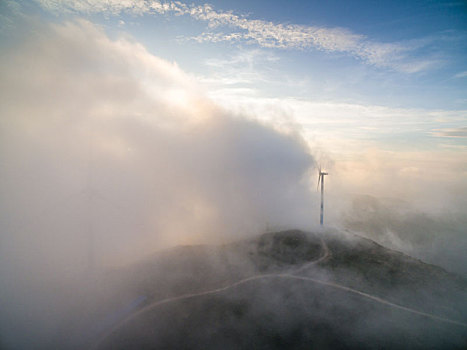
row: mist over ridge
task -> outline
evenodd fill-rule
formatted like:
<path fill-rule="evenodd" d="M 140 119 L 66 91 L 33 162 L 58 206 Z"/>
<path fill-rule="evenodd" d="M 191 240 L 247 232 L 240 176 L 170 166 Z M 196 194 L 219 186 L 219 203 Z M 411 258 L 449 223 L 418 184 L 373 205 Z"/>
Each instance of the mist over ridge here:
<path fill-rule="evenodd" d="M 21 40 L 0 54 L 0 160 L 2 167 L 0 178 L 0 297 L 4 310 L 0 319 L 0 345 L 17 343 L 26 348 L 36 341 L 44 348 L 51 345 L 63 319 L 74 325 L 69 313 L 93 298 L 94 278 L 89 271 L 90 243 L 98 277 L 112 267 L 128 266 L 159 251 L 176 246 L 190 247 L 199 244 L 221 244 L 250 238 L 269 229 L 296 228 L 308 230 L 317 224 L 319 195 L 316 191 L 316 168 L 325 157 L 307 143 L 299 129 L 268 124 L 249 113 L 233 112 L 214 103 L 193 76 L 185 72 L 176 64 L 149 53 L 143 45 L 128 37 L 111 38 L 102 27 L 83 19 L 73 19 L 48 25 L 26 18 L 24 33 L 17 33 Z M 398 202 L 386 205 L 381 198 L 358 197 L 353 203 L 345 187 L 355 179 L 343 179 L 344 168 L 329 158 L 330 182 L 326 177 L 326 222 L 335 227 L 359 232 L 385 245 L 441 265 L 450 271 L 465 274 L 466 223 L 462 216 L 461 200 L 451 205 L 457 209 L 452 216 L 435 215 Z M 32 324 L 36 325 L 29 336 L 21 340 L 22 333 Z M 463 179 L 454 184 L 463 190 Z"/>

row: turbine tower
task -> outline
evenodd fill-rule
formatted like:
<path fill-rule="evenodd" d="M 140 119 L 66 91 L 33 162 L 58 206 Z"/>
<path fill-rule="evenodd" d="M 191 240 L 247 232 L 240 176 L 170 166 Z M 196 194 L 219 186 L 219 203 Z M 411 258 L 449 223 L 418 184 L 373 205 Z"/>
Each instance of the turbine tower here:
<path fill-rule="evenodd" d="M 318 184 L 317 188 L 319 187 L 320 181 L 321 183 L 321 195 L 320 214 L 320 225 L 323 226 L 324 218 L 324 176 L 329 174 L 326 172 L 321 171 L 321 167 L 320 165 L 319 171 Z"/>

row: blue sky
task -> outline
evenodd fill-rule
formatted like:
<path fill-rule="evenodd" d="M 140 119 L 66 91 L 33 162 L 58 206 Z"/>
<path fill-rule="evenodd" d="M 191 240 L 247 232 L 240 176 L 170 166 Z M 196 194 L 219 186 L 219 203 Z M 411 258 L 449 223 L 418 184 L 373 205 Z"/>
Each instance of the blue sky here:
<path fill-rule="evenodd" d="M 23 38 L 30 23 L 57 24 L 83 19 L 103 30 L 111 40 L 125 39 L 142 46 L 151 55 L 175 64 L 197 84 L 199 90 L 222 108 L 261 121 L 281 130 L 292 127 L 298 130 L 316 156 L 329 166 L 345 169 L 350 179 L 349 168 L 364 171 L 367 157 L 386 160 L 377 167 L 382 175 L 390 166 L 392 172 L 414 167 L 423 175 L 428 160 L 436 160 L 455 182 L 467 173 L 467 7 L 463 1 L 259 1 L 179 1 L 133 0 L 124 1 L 40 0 L 28 2 L 10 1 L 2 2 L 2 42 L 5 49 Z"/>
<path fill-rule="evenodd" d="M 211 64 L 213 60 L 229 62 L 254 52 L 257 56 L 249 61 L 249 68 L 268 75 L 270 81 L 261 86 L 261 79 L 249 81 L 264 94 L 305 98 L 333 99 L 397 107 L 458 110 L 467 108 L 466 79 L 467 66 L 464 59 L 467 52 L 466 35 L 467 11 L 465 3 L 453 1 L 393 1 L 389 2 L 369 1 L 344 2 L 340 1 L 270 1 L 210 2 L 210 20 L 203 15 L 188 15 L 188 8 L 203 8 L 205 2 L 181 3 L 171 2 L 176 9 L 163 11 L 149 8 L 154 1 L 146 1 L 143 9 L 138 1 L 110 2 L 104 7 L 97 2 L 44 0 L 27 5 L 22 3 L 22 11 L 40 13 L 41 19 L 55 21 L 76 16 L 84 17 L 105 27 L 109 33 L 128 33 L 146 46 L 151 53 L 178 63 L 183 69 L 194 74 L 205 75 L 218 73 Z M 285 79 L 298 84 L 298 89 L 279 86 Z M 232 14 L 235 18 L 220 18 L 227 13 Z M 309 30 L 322 32 L 309 34 Z"/>
<path fill-rule="evenodd" d="M 121 2 L 102 7 L 89 5 L 84 6 L 78 1 L 39 1 L 44 10 L 54 14 L 54 20 L 65 17 L 81 16 L 105 26 L 108 32 L 126 32 L 144 44 L 151 53 L 176 62 L 186 71 L 201 75 L 217 74 L 215 67 L 208 64 L 214 60 L 229 62 L 256 51 L 256 57 L 249 61 L 249 68 L 269 76 L 266 84 L 261 85 L 261 79 L 249 81 L 264 94 L 305 98 L 333 99 L 405 108 L 466 109 L 466 71 L 465 56 L 467 52 L 466 35 L 467 11 L 464 3 L 431 1 L 409 2 L 325 2 L 303 1 L 241 2 L 213 1 L 209 10 L 199 15 L 188 15 L 188 8 L 200 9 L 206 4 L 202 2 L 172 4 L 176 10 L 156 10 L 149 8 L 152 2 L 145 2 L 146 8 L 136 8 L 132 2 L 122 7 Z M 302 88 L 279 87 L 285 79 L 290 82 Z M 226 19 L 225 14 L 230 14 L 235 17 Z"/>

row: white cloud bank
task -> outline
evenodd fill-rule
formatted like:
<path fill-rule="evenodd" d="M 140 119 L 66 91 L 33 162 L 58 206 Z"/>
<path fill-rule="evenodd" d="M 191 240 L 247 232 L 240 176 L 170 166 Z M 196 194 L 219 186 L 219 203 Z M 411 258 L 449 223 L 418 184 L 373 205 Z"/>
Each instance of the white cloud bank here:
<path fill-rule="evenodd" d="M 172 15 L 178 16 L 187 15 L 197 20 L 207 22 L 209 30 L 193 38 L 198 42 L 238 41 L 270 48 L 293 49 L 315 49 L 327 52 L 346 53 L 373 66 L 388 68 L 407 73 L 413 73 L 425 70 L 434 65 L 435 61 L 424 59 L 410 59 L 410 53 L 414 48 L 413 44 L 391 43 L 384 43 L 370 40 L 364 35 L 356 34 L 344 28 L 332 28 L 292 24 L 284 24 L 250 18 L 230 12 L 216 11 L 212 6 L 207 4 L 199 6 L 187 4 L 177 1 L 139 0 L 118 1 L 114 0 L 107 1 L 63 0 L 36 0 L 41 6 L 49 11 L 58 13 L 94 14 L 98 13 L 115 16 L 122 14 L 143 15 L 147 14 Z"/>
<path fill-rule="evenodd" d="M 20 217 L 33 215 L 56 202 L 67 196 L 76 196 L 69 202 L 84 200 L 79 192 L 95 186 L 96 206 L 103 206 L 104 197 L 111 202 L 104 210 L 110 213 L 113 202 L 118 204 L 142 226 L 139 246 L 146 247 L 145 240 L 169 243 L 182 242 L 206 234 L 248 232 L 270 223 L 303 222 L 301 205 L 307 203 L 306 184 L 300 181 L 313 162 L 304 143 L 295 136 L 282 134 L 252 121 L 228 115 L 200 93 L 196 83 L 175 65 L 151 55 L 139 44 L 123 39 L 112 41 L 98 28 L 86 21 L 76 21 L 44 28 L 19 49 L 3 56 L 1 64 L 1 115 L 3 175 L 0 185 L 11 203 L 2 203 L 2 211 L 14 229 L 24 221 Z M 128 226 L 107 223 L 101 222 L 109 240 L 114 234 L 131 235 L 130 240 L 138 241 L 133 219 Z"/>
<path fill-rule="evenodd" d="M 170 245 L 234 240 L 273 226 L 308 226 L 313 219 L 310 194 L 305 176 L 314 163 L 302 141 L 295 136 L 279 133 L 258 123 L 226 114 L 200 93 L 196 84 L 174 64 L 151 55 L 140 44 L 124 39 L 110 40 L 99 27 L 81 20 L 36 28 L 28 32 L 23 43 L 2 53 L 0 60 L 0 161 L 2 168 L 0 178 L 0 275 L 1 279 L 0 300 L 9 302 L 3 304 L 0 325 L 2 342 L 14 341 L 14 347 L 31 348 L 33 339 L 45 339 L 56 330 L 61 303 L 74 297 L 60 295 L 63 286 L 81 281 L 88 262 L 89 244 L 93 235 L 95 258 L 98 263 L 121 264 Z"/>

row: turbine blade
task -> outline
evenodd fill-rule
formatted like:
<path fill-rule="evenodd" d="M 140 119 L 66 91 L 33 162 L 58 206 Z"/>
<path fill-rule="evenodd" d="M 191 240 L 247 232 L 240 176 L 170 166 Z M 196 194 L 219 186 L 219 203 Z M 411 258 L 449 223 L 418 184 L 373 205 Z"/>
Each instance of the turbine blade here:
<path fill-rule="evenodd" d="M 318 182 L 317 186 L 317 190 L 318 190 L 321 178 L 321 173 L 319 173 Z"/>

